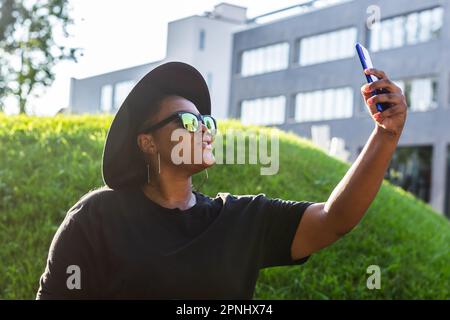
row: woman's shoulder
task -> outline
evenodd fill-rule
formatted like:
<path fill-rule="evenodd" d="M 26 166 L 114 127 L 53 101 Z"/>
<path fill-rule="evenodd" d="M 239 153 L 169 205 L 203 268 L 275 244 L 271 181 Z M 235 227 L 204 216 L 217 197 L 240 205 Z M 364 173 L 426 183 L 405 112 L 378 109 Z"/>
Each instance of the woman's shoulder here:
<path fill-rule="evenodd" d="M 98 199 L 106 196 L 109 194 L 117 192 L 118 191 L 112 189 L 107 186 L 102 186 L 90 190 L 85 194 L 81 197 L 79 201 L 83 201 L 85 202 L 90 201 L 94 201 L 94 199 Z"/>
<path fill-rule="evenodd" d="M 87 193 L 86 193 L 68 210 L 67 215 L 68 217 L 76 219 L 86 215 L 94 215 L 100 213 L 102 208 L 106 206 L 110 206 L 114 207 L 116 203 L 123 195 L 126 192 L 122 190 L 116 190 L 112 189 L 107 186 L 103 186 L 89 190 Z"/>

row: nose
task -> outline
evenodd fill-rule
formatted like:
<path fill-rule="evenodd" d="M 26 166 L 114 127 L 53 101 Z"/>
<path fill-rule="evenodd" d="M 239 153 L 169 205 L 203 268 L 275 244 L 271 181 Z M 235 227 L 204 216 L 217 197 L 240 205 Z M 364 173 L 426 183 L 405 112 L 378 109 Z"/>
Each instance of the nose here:
<path fill-rule="evenodd" d="M 205 132 L 208 134 L 211 139 L 212 142 L 214 139 L 214 137 L 210 130 L 209 130 L 203 122 L 199 122 L 201 123 L 201 128 L 202 134 L 205 134 Z"/>

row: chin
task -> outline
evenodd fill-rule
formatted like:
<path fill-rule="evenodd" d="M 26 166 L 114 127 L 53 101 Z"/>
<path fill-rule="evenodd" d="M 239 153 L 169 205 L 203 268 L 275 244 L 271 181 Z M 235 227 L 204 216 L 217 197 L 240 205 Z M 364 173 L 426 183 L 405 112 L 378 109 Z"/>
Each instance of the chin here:
<path fill-rule="evenodd" d="M 208 168 L 213 166 L 215 163 L 215 159 L 212 155 L 212 158 L 207 160 L 200 164 L 195 164 L 191 165 L 192 170 L 192 174 L 195 174 L 204 170 Z"/>
<path fill-rule="evenodd" d="M 209 151 L 204 152 L 203 155 L 203 165 L 205 165 L 207 167 L 211 166 L 215 164 L 215 158 L 213 152 L 208 150 Z"/>

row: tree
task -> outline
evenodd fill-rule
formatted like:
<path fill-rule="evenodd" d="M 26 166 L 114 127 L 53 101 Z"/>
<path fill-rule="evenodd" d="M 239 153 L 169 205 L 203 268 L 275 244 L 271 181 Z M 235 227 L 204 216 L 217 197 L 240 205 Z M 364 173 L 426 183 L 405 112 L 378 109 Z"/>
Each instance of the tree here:
<path fill-rule="evenodd" d="M 64 46 L 57 43 L 56 38 L 61 35 L 61 38 L 68 37 L 69 33 L 67 29 L 73 22 L 69 15 L 69 9 L 68 0 L 0 0 L 0 112 L 5 98 L 12 96 L 17 99 L 20 113 L 25 113 L 27 104 L 32 94 L 38 95 L 39 91 L 52 84 L 55 77 L 53 69 L 56 64 L 63 60 L 71 60 L 76 62 L 81 49 Z"/>

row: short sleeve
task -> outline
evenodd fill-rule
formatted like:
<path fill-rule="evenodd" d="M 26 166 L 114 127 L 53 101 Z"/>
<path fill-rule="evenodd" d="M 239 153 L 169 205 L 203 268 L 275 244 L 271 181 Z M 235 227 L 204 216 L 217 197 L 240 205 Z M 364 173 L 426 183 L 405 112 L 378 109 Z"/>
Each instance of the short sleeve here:
<path fill-rule="evenodd" d="M 39 288 L 35 299 L 83 299 L 88 298 L 93 295 L 94 279 L 93 270 L 95 269 L 91 242 L 80 222 L 73 218 L 73 212 L 69 211 L 63 222 L 59 227 L 52 241 L 49 251 L 45 270 L 39 281 Z M 73 210 L 77 211 L 84 210 L 83 205 L 81 205 Z"/>
<path fill-rule="evenodd" d="M 262 255 L 260 268 L 278 266 L 299 265 L 305 263 L 309 258 L 309 256 L 297 260 L 293 260 L 291 254 L 291 246 L 299 224 L 306 208 L 315 202 L 285 200 L 277 198 L 268 198 L 264 196 L 259 198 L 262 203 L 260 207 L 263 211 L 262 215 L 265 219 L 264 223 L 263 238 L 261 251 Z"/>

